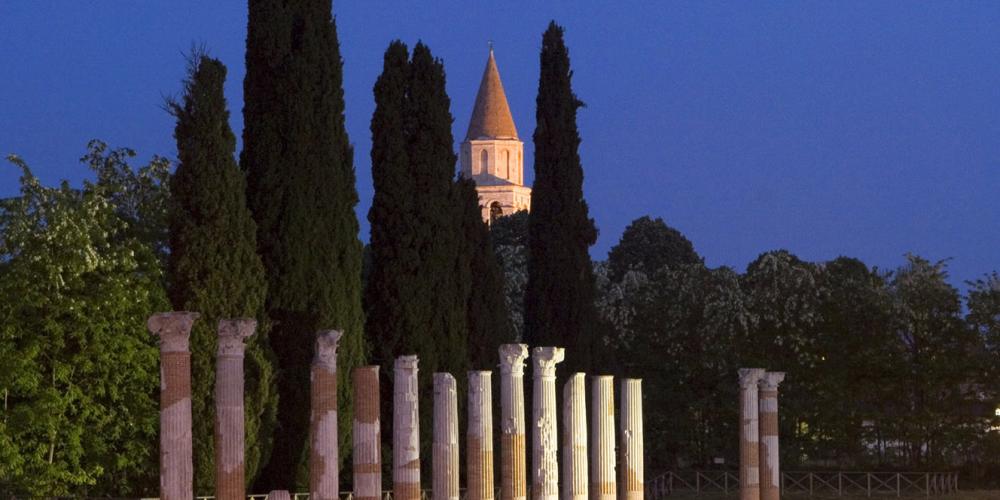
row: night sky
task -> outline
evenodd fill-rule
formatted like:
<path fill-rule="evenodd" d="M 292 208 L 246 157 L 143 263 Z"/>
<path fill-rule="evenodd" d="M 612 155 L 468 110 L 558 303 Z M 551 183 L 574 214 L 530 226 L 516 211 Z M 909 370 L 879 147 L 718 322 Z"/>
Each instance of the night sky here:
<path fill-rule="evenodd" d="M 574 71 L 574 89 L 587 106 L 579 112 L 586 197 L 601 234 L 592 256 L 602 260 L 629 221 L 644 214 L 659 216 L 685 234 L 710 266 L 729 265 L 740 271 L 761 252 L 782 247 L 807 260 L 822 261 L 846 254 L 887 270 L 902 264 L 907 251 L 935 261 L 950 258 L 951 281 L 964 290 L 964 283 L 1000 266 L 1000 2 L 551 2 L 391 2 L 343 1 L 334 5 L 344 60 L 348 131 L 355 149 L 363 240 L 367 240 L 367 212 L 372 195 L 369 159 L 372 90 L 387 43 L 398 37 L 411 46 L 422 39 L 446 65 L 456 141 L 464 136 L 491 39 L 521 140 L 525 141 L 527 181 L 531 182 L 532 142 L 541 34 L 551 18 L 564 25 Z M 66 178 L 77 184 L 88 172 L 77 160 L 92 137 L 138 150 L 142 162 L 154 154 L 175 158 L 172 118 L 162 109 L 164 96 L 179 95 L 186 54 L 193 45 L 203 45 L 230 68 L 226 89 L 234 131 L 240 136 L 246 7 L 242 1 L 89 2 L 0 1 L 0 154 L 20 154 L 47 184 Z M 17 169 L 0 162 L 0 198 L 17 194 Z"/>

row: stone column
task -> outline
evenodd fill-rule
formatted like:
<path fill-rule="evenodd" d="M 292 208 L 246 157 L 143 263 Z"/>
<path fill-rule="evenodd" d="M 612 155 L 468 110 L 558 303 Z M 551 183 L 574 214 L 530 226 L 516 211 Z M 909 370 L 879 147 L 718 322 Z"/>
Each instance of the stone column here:
<path fill-rule="evenodd" d="M 499 347 L 501 381 L 501 500 L 526 500 L 526 454 L 524 392 L 524 361 L 528 356 L 528 347 L 524 344 L 504 344 Z"/>
<path fill-rule="evenodd" d="M 621 440 L 619 444 L 620 456 L 619 464 L 620 476 L 619 483 L 622 487 L 622 500 L 644 500 L 644 447 L 641 379 L 626 379 L 621 381 L 621 411 L 620 418 Z"/>
<path fill-rule="evenodd" d="M 256 328 L 256 320 L 247 318 L 219 320 L 217 332 L 218 338 L 216 363 L 215 398 L 215 476 L 216 498 L 222 500 L 244 500 L 245 494 L 244 450 L 245 442 L 244 376 L 244 366 L 245 340 L 253 334 Z"/>
<path fill-rule="evenodd" d="M 564 349 L 557 347 L 535 347 L 531 353 L 534 361 L 533 372 L 533 404 L 532 463 L 533 469 L 532 500 L 557 500 L 559 496 L 558 442 L 556 412 L 555 382 L 556 378 L 556 364 L 564 360 Z"/>
<path fill-rule="evenodd" d="M 433 378 L 434 386 L 432 479 L 433 477 L 432 492 L 433 500 L 459 500 L 459 447 L 456 379 L 450 373 L 435 373 Z"/>
<path fill-rule="evenodd" d="M 393 500 L 420 500 L 419 416 L 418 395 L 418 357 L 415 355 L 399 356 L 394 363 L 393 455 Z"/>
<path fill-rule="evenodd" d="M 576 373 L 570 377 L 564 387 L 563 396 L 562 463 L 562 485 L 560 497 L 564 500 L 588 500 L 588 457 L 585 390 L 585 373 Z"/>
<path fill-rule="evenodd" d="M 315 343 L 315 352 L 311 370 L 311 403 L 309 468 L 310 472 L 310 500 L 337 500 L 339 496 L 339 453 L 338 430 L 337 381 L 337 351 L 342 332 L 336 330 L 318 331 Z"/>
<path fill-rule="evenodd" d="M 617 500 L 616 470 L 614 408 L 614 392 L 613 388 L 614 376 L 593 376 L 591 405 L 592 417 L 592 427 L 591 434 L 593 442 L 590 466 L 591 473 L 590 498 L 594 500 Z"/>
<path fill-rule="evenodd" d="M 267 494 L 266 500 L 292 500 L 291 495 L 288 490 L 273 490 Z"/>
<path fill-rule="evenodd" d="M 758 384 L 759 391 L 760 463 L 761 470 L 760 483 L 760 500 L 780 500 L 780 480 L 778 422 L 778 403 L 777 396 L 779 384 L 785 379 L 785 372 L 766 372 Z"/>
<path fill-rule="evenodd" d="M 164 500 L 193 499 L 193 472 L 191 412 L 191 374 L 189 336 L 193 322 L 199 317 L 199 313 L 182 311 L 153 314 L 147 321 L 148 331 L 159 337 L 161 393 L 160 434 L 160 498 Z"/>
<path fill-rule="evenodd" d="M 380 391 L 378 366 L 355 367 L 352 374 L 354 411 L 352 441 L 353 439 L 353 470 L 354 500 L 380 500 L 382 493 L 381 449 L 380 420 Z"/>
<path fill-rule="evenodd" d="M 742 368 L 738 371 L 740 390 L 740 475 L 739 479 L 740 491 L 740 500 L 760 500 L 759 470 L 758 389 L 758 383 L 765 373 L 765 369 L 755 368 Z"/>
<path fill-rule="evenodd" d="M 490 371 L 470 371 L 468 375 L 469 391 L 468 399 L 467 458 L 467 482 L 468 500 L 494 500 L 493 454 L 492 380 Z"/>

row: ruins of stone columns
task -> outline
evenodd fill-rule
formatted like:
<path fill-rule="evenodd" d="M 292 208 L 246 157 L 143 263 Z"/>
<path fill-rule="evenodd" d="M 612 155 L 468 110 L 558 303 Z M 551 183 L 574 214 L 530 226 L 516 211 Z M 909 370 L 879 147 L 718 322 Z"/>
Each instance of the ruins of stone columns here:
<path fill-rule="evenodd" d="M 468 398 L 467 458 L 467 500 L 494 500 L 493 454 L 492 379 L 490 371 L 469 371 L 468 376 L 469 393 Z"/>
<path fill-rule="evenodd" d="M 337 390 L 337 351 L 342 332 L 335 330 L 317 332 L 315 344 L 315 351 L 311 369 L 311 403 L 309 468 L 310 472 L 310 500 L 337 500 L 339 496 L 339 456 Z"/>
<path fill-rule="evenodd" d="M 420 500 L 419 416 L 418 395 L 418 357 L 414 355 L 399 356 L 394 362 L 393 415 L 393 500 Z"/>
<path fill-rule="evenodd" d="M 354 411 L 352 440 L 353 444 L 353 500 L 380 500 L 382 493 L 382 481 L 381 456 L 379 366 L 365 366 L 356 368 L 352 371 Z"/>
<path fill-rule="evenodd" d="M 758 383 L 766 371 L 760 368 L 742 368 L 738 371 L 740 390 L 740 467 L 739 472 L 740 500 L 760 500 L 759 461 L 758 394 Z"/>
<path fill-rule="evenodd" d="M 593 376 L 591 393 L 592 429 L 591 433 L 592 439 L 590 469 L 591 473 L 590 498 L 594 500 L 617 500 L 616 470 L 614 410 L 614 376 Z"/>
<path fill-rule="evenodd" d="M 524 361 L 528 356 L 528 347 L 524 344 L 503 344 L 499 348 L 501 381 L 501 500 L 526 500 L 526 454 L 524 392 Z"/>
<path fill-rule="evenodd" d="M 434 389 L 432 461 L 432 494 L 433 500 L 459 500 L 459 448 L 456 379 L 450 373 L 435 373 L 433 377 Z"/>
<path fill-rule="evenodd" d="M 619 464 L 620 476 L 619 482 L 622 492 L 622 500 L 644 500 L 644 447 L 641 379 L 624 379 L 621 383 L 621 411 L 620 418 L 621 440 L 619 444 L 620 456 Z"/>
<path fill-rule="evenodd" d="M 214 443 L 215 447 L 215 478 L 216 498 L 222 500 L 243 500 L 245 496 L 245 475 L 244 466 L 245 448 L 244 366 L 245 340 L 254 334 L 257 323 L 254 319 L 241 318 L 219 320 L 217 332 L 218 338 L 216 362 Z"/>
<path fill-rule="evenodd" d="M 266 500 L 292 500 L 292 497 L 288 490 L 273 490 L 267 494 Z"/>
<path fill-rule="evenodd" d="M 780 480 L 778 422 L 778 402 L 777 397 L 778 387 L 785 377 L 785 372 L 766 372 L 758 383 L 759 393 L 759 424 L 760 446 L 759 460 L 760 464 L 760 500 L 780 500 Z"/>
<path fill-rule="evenodd" d="M 532 500 L 558 500 L 559 492 L 558 443 L 555 394 L 556 364 L 564 360 L 565 354 L 563 347 L 537 347 L 532 350 L 533 366 L 533 402 L 532 463 L 533 469 Z"/>
<path fill-rule="evenodd" d="M 588 500 L 588 458 L 585 389 L 585 373 L 574 373 L 564 386 L 563 397 L 562 465 L 563 469 L 561 495 L 562 500 Z"/>
<path fill-rule="evenodd" d="M 179 311 L 153 314 L 147 321 L 148 331 L 159 337 L 161 389 L 160 438 L 160 498 L 164 500 L 193 499 L 193 472 L 191 410 L 191 372 L 189 342 L 190 331 L 193 323 L 200 315 L 194 312 Z"/>

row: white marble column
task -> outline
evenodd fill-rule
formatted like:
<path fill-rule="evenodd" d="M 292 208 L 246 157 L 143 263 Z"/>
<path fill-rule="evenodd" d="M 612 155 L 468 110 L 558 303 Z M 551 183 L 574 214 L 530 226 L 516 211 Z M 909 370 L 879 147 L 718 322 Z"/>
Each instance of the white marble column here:
<path fill-rule="evenodd" d="M 592 377 L 592 397 L 591 401 L 592 421 L 592 440 L 590 468 L 591 472 L 590 499 L 595 500 L 616 500 L 617 495 L 616 474 L 616 452 L 614 416 L 614 376 L 605 376 Z"/>
<path fill-rule="evenodd" d="M 758 384 L 765 372 L 763 368 L 742 368 L 738 371 L 740 390 L 740 476 L 739 480 L 740 488 L 740 500 L 760 500 L 759 469 Z"/>
<path fill-rule="evenodd" d="M 535 347 L 532 353 L 533 363 L 533 400 L 532 465 L 533 469 L 532 500 L 557 500 L 559 496 L 558 442 L 556 414 L 556 364 L 564 360 L 564 349 L 557 347 Z"/>
<path fill-rule="evenodd" d="M 434 391 L 432 461 L 432 494 L 433 500 L 459 500 L 459 452 L 457 398 L 456 380 L 450 373 L 435 373 L 433 377 Z"/>
<path fill-rule="evenodd" d="M 468 376 L 469 392 L 468 397 L 467 460 L 467 500 L 493 500 L 494 496 L 493 422 L 492 415 L 492 379 L 490 371 L 469 371 Z"/>
<path fill-rule="evenodd" d="M 255 331 L 257 323 L 253 318 L 220 319 L 217 330 L 218 340 L 217 345 L 215 391 L 214 395 L 215 403 L 215 476 L 216 498 L 222 500 L 245 500 L 245 472 L 244 467 L 245 447 L 244 364 L 245 342 Z"/>
<path fill-rule="evenodd" d="M 760 461 L 760 500 L 780 500 L 779 431 L 778 424 L 778 387 L 785 377 L 785 372 L 766 372 L 758 383 L 759 393 Z"/>
<path fill-rule="evenodd" d="M 524 379 L 524 362 L 528 355 L 528 347 L 524 344 L 504 344 L 499 347 L 501 383 L 501 500 L 526 500 L 526 457 Z"/>
<path fill-rule="evenodd" d="M 416 355 L 399 356 L 395 361 L 394 368 L 393 452 L 393 500 L 420 500 L 419 416 L 418 395 L 418 359 Z"/>
<path fill-rule="evenodd" d="M 563 396 L 562 461 L 562 484 L 560 497 L 564 500 L 588 500 L 588 460 L 585 378 L 585 373 L 576 373 L 569 378 L 564 387 Z"/>
<path fill-rule="evenodd" d="M 622 500 L 644 500 L 644 451 L 642 390 L 641 379 L 625 379 L 621 381 L 620 443 L 619 441 L 620 458 L 618 466 L 620 471 L 619 487 L 622 491 Z"/>
<path fill-rule="evenodd" d="M 379 366 L 365 366 L 356 368 L 352 371 L 354 411 L 352 440 L 353 444 L 353 500 L 381 500 L 382 490 L 380 415 Z"/>
<path fill-rule="evenodd" d="M 191 403 L 191 371 L 189 341 L 190 331 L 194 321 L 199 317 L 199 313 L 179 311 L 153 314 L 147 321 L 148 331 L 159 337 L 161 393 L 160 432 L 160 499 L 167 500 L 193 499 L 193 471 Z"/>
<path fill-rule="evenodd" d="M 311 370 L 311 409 L 310 432 L 311 440 L 309 466 L 310 470 L 310 500 L 337 500 L 339 496 L 339 453 L 338 430 L 337 381 L 337 368 L 336 361 L 338 344 L 342 335 L 342 331 L 328 330 L 318 332 L 315 343 L 315 352 Z"/>

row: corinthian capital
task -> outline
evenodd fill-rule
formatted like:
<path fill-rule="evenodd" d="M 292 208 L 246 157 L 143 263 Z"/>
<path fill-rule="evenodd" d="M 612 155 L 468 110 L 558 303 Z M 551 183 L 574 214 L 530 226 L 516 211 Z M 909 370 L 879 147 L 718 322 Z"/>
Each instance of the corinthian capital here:
<path fill-rule="evenodd" d="M 756 386 L 761 379 L 765 375 L 765 370 L 761 368 L 742 368 L 738 370 L 739 384 L 741 388 L 746 388 Z"/>
<path fill-rule="evenodd" d="M 159 337 L 160 352 L 189 352 L 189 338 L 191 327 L 200 314 L 196 312 L 179 311 L 152 314 L 147 321 L 147 327 L 152 334 Z"/>
<path fill-rule="evenodd" d="M 336 372 L 336 363 L 337 351 L 343 332 L 336 330 L 324 330 L 317 332 L 315 344 L 315 351 L 313 365 L 321 366 L 330 371 Z"/>
<path fill-rule="evenodd" d="M 544 378 L 555 378 L 555 366 L 564 360 L 565 356 L 565 352 L 564 348 L 558 347 L 537 347 L 533 349 L 532 356 L 534 360 L 535 374 Z"/>
<path fill-rule="evenodd" d="M 526 344 L 504 344 L 499 347 L 500 365 L 501 374 L 506 374 L 518 376 L 523 376 L 524 370 L 524 362 L 528 355 L 528 349 Z"/>
<path fill-rule="evenodd" d="M 256 320 L 249 318 L 237 318 L 235 319 L 221 319 L 218 324 L 217 331 L 218 340 L 217 353 L 218 356 L 243 356 L 245 349 L 244 340 L 252 336 L 255 331 L 257 324 Z"/>
<path fill-rule="evenodd" d="M 777 391 L 779 384 L 785 379 L 785 372 L 766 372 L 760 380 L 759 383 L 759 389 L 763 391 Z"/>

